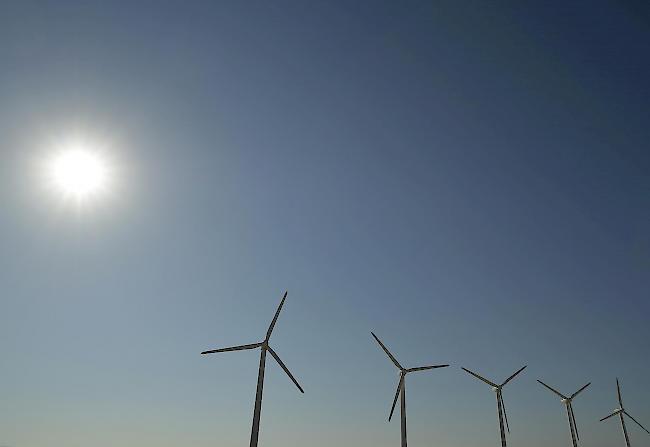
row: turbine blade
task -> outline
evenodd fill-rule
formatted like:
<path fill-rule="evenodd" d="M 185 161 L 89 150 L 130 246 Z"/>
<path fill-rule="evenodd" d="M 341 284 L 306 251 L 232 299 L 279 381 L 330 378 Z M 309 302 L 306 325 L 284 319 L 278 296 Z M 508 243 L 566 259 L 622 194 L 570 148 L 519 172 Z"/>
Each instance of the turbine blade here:
<path fill-rule="evenodd" d="M 392 405 L 388 420 L 391 421 L 392 417 L 396 404 L 397 401 L 402 388 L 402 384 L 404 379 L 404 375 L 402 374 L 401 373 L 400 378 L 400 379 L 398 383 L 397 388 L 394 399 Z"/>
<path fill-rule="evenodd" d="M 573 408 L 571 403 L 568 404 L 573 425 L 576 435 L 577 440 L 579 440 L 579 433 L 578 431 L 574 413 Z"/>
<path fill-rule="evenodd" d="M 498 385 L 492 382 L 473 372 L 463 367 L 461 367 L 461 369 L 482 381 L 491 386 L 496 388 L 499 386 Z"/>
<path fill-rule="evenodd" d="M 599 420 L 602 421 L 603 421 L 612 417 L 618 414 L 619 412 L 619 410 L 617 410 L 615 411 L 611 414 Z"/>
<path fill-rule="evenodd" d="M 501 384 L 501 388 L 502 387 L 504 386 L 516 376 L 524 370 L 527 366 L 528 365 L 525 365 L 513 374 Z"/>
<path fill-rule="evenodd" d="M 617 377 L 616 379 L 617 389 L 618 401 L 619 399 L 620 408 L 623 408 L 623 405 L 622 400 L 620 387 L 619 382 Z"/>
<path fill-rule="evenodd" d="M 270 337 L 278 318 L 285 301 L 288 293 L 286 290 L 285 293 L 278 308 L 270 325 L 267 331 L 266 339 L 267 341 L 271 338 Z"/>
<path fill-rule="evenodd" d="M 259 347 L 263 344 L 261 343 L 257 343 L 253 344 L 250 344 L 231 347 L 223 348 L 212 350 L 201 352 L 202 355 L 207 354 L 234 351 L 254 349 Z"/>
<path fill-rule="evenodd" d="M 411 368 L 406 369 L 406 372 L 410 372 L 421 371 L 426 370 L 440 368 L 447 367 L 450 365 L 434 365 L 432 366 L 427 366 Z"/>
<path fill-rule="evenodd" d="M 550 386 L 546 384 L 540 380 L 537 380 L 539 383 L 563 399 L 567 399 L 568 398 L 561 393 Z"/>
<path fill-rule="evenodd" d="M 624 409 L 623 413 L 629 417 L 638 425 L 645 431 L 649 434 L 650 434 L 650 431 L 649 431 L 635 419 L 626 411 Z"/>
<path fill-rule="evenodd" d="M 499 391 L 499 397 L 501 401 L 501 405 L 503 410 L 504 418 L 506 423 L 506 427 L 509 434 L 510 433 L 507 415 L 505 404 L 502 393 L 503 392 Z"/>
<path fill-rule="evenodd" d="M 386 347 L 372 331 L 371 333 L 372 335 L 391 360 L 395 365 L 395 366 L 401 370 L 403 370 L 404 369 Z"/>
<path fill-rule="evenodd" d="M 570 399 L 573 399 L 575 397 L 585 389 L 592 383 L 590 382 L 589 382 L 577 391 L 570 396 Z"/>
<path fill-rule="evenodd" d="M 268 349 L 271 354 L 280 366 L 294 383 L 300 391 L 304 394 L 304 390 L 303 389 L 295 378 L 288 369 L 274 350 L 270 347 L 268 347 Z"/>

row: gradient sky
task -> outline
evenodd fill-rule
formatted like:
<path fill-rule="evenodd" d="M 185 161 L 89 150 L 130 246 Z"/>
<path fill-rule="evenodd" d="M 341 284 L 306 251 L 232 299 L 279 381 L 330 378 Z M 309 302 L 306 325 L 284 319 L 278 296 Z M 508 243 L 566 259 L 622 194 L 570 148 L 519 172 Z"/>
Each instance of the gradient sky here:
<path fill-rule="evenodd" d="M 560 401 L 534 381 L 539 378 L 569 394 L 590 380 L 594 384 L 573 404 L 585 446 L 600 447 L 623 444 L 617 421 L 597 422 L 616 407 L 615 377 L 621 377 L 626 407 L 640 421 L 650 427 L 649 289 L 650 285 L 650 9 L 645 1 L 503 2 L 458 1 L 392 2 L 219 1 L 214 2 L 4 1 L 0 2 L 0 324 L 0 445 L 11 447 L 195 447 L 248 445 L 258 357 L 254 351 L 200 357 L 202 349 L 260 341 L 285 288 L 290 294 L 271 342 L 307 391 L 302 396 L 272 361 L 268 362 L 260 446 L 294 445 L 383 447 L 399 445 L 399 421 L 386 422 L 398 374 L 369 334 L 373 329 L 404 364 L 451 363 L 452 368 L 411 375 L 407 382 L 409 441 L 414 446 L 482 447 L 499 443 L 493 391 L 460 370 L 463 365 L 499 382 L 525 363 L 530 367 L 505 389 L 514 446 L 568 445 L 568 428 Z M 47 192 L 37 166 L 56 140 L 80 134 L 104 147 L 114 164 L 116 188 L 110 196 L 78 211 Z M 650 436 L 629 424 L 633 444 L 649 445 Z"/>

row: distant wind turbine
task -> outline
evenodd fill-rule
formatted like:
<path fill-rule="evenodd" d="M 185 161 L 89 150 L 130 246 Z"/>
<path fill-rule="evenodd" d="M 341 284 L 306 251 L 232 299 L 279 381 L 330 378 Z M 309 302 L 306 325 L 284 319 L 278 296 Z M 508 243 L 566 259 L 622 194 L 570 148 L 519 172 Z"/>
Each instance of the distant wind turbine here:
<path fill-rule="evenodd" d="M 450 366 L 446 364 L 442 365 L 425 366 L 410 368 L 404 368 L 401 365 L 392 354 L 373 332 L 370 332 L 393 363 L 400 371 L 399 379 L 395 396 L 392 405 L 388 420 L 391 421 L 398 397 L 401 396 L 401 447 L 407 447 L 406 407 L 405 390 L 405 378 L 407 374 L 413 372 L 445 367 Z"/>
<path fill-rule="evenodd" d="M 617 377 L 616 381 L 617 387 L 617 391 L 618 399 L 620 407 L 611 414 L 599 420 L 603 421 L 616 415 L 618 415 L 620 419 L 621 424 L 623 433 L 625 438 L 626 446 L 630 447 L 630 442 L 625 423 L 623 415 L 627 416 L 649 434 L 650 432 L 637 421 L 624 409 L 621 394 L 619 382 Z"/>
<path fill-rule="evenodd" d="M 489 385 L 492 386 L 493 390 L 496 394 L 501 440 L 502 447 L 506 447 L 507 446 L 505 430 L 504 429 L 504 418 L 505 420 L 505 425 L 509 434 L 509 427 L 505 405 L 502 394 L 502 388 L 522 371 L 526 368 L 527 364 L 513 374 L 502 383 L 498 385 L 471 371 L 463 367 L 462 369 L 471 375 Z"/>
<path fill-rule="evenodd" d="M 574 410 L 573 412 L 572 402 L 574 398 L 591 384 L 591 381 L 582 387 L 570 396 L 568 397 L 546 384 L 540 380 L 537 380 L 539 383 L 560 397 L 561 402 L 565 404 L 566 408 L 570 431 L 572 443 L 573 447 L 577 447 L 577 441 L 579 441 L 579 435 L 575 419 Z"/>
<path fill-rule="evenodd" d="M 265 339 L 261 342 L 257 343 L 224 348 L 201 352 L 201 354 L 207 354 L 261 348 L 258 376 L 256 394 L 250 442 L 250 447 L 257 447 L 258 443 L 263 387 L 266 356 L 267 350 L 273 357 L 301 392 L 304 393 L 303 389 L 285 365 L 277 354 L 269 345 L 269 340 L 287 296 L 286 291 L 281 302 L 267 331 Z"/>

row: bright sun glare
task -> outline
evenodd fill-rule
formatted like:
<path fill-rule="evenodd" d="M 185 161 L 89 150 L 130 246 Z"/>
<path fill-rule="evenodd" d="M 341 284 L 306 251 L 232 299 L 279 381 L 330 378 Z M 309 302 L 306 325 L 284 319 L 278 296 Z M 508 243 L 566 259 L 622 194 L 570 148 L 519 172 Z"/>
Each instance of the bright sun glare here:
<path fill-rule="evenodd" d="M 106 190 L 109 179 L 109 171 L 107 163 L 97 151 L 82 147 L 71 147 L 61 150 L 52 158 L 49 164 L 49 175 L 54 188 L 67 198 L 76 200 L 78 202 L 83 202 L 95 197 Z"/>

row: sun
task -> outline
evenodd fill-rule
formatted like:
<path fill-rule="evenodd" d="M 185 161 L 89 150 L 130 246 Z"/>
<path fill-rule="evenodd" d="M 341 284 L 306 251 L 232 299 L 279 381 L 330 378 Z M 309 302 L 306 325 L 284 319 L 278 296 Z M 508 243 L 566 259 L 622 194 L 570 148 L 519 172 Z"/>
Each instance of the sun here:
<path fill-rule="evenodd" d="M 110 179 L 108 162 L 102 157 L 100 152 L 91 148 L 77 145 L 72 145 L 59 150 L 50 160 L 48 164 L 49 179 L 53 188 L 63 195 L 66 199 L 71 199 L 79 203 L 85 202 L 98 196 L 106 191 Z"/>

